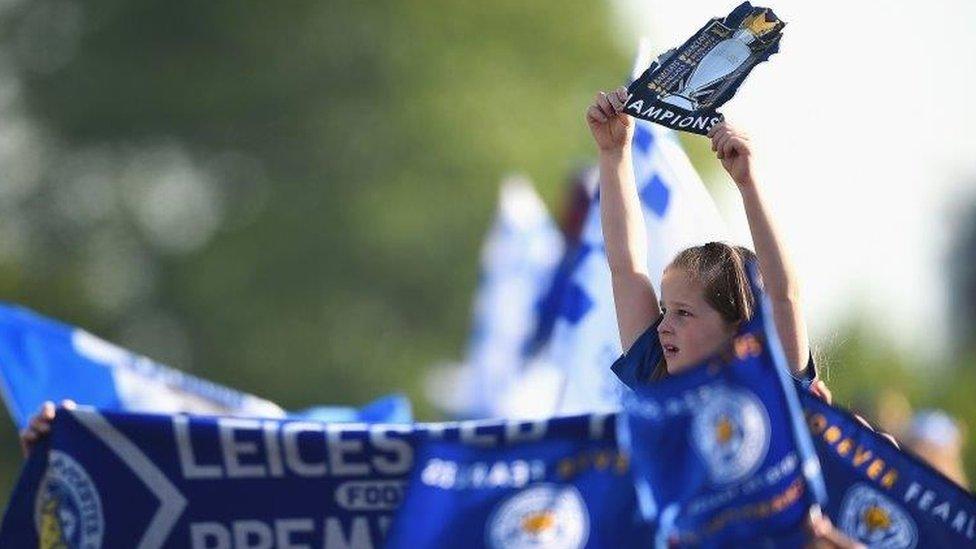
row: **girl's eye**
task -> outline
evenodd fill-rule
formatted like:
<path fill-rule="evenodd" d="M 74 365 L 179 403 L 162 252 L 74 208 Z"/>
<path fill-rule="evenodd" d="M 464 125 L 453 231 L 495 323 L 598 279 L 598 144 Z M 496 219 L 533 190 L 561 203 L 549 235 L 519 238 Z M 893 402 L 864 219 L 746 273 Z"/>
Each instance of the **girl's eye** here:
<path fill-rule="evenodd" d="M 680 316 L 691 316 L 691 313 L 688 311 L 683 309 L 679 309 L 676 313 Z"/>

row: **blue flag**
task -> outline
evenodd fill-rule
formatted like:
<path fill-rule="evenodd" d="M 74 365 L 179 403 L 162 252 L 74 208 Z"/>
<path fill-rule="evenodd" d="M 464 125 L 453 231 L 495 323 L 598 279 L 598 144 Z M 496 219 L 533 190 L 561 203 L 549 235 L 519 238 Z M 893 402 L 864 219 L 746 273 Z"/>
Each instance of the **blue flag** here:
<path fill-rule="evenodd" d="M 627 459 L 618 452 L 614 434 L 615 415 L 593 415 L 558 418 L 550 421 L 548 431 L 523 431 L 507 445 L 488 448 L 469 443 L 430 440 L 419 445 L 414 471 L 403 504 L 391 530 L 387 547 L 409 549 L 432 548 L 606 547 L 610 548 L 647 547 L 654 537 L 650 524 L 641 519 Z"/>
<path fill-rule="evenodd" d="M 208 381 L 160 364 L 103 340 L 81 329 L 46 318 L 23 308 L 0 304 L 0 392 L 17 427 L 22 429 L 44 401 L 71 399 L 81 404 L 109 410 L 150 412 L 155 413 L 180 412 L 273 418 L 287 416 L 286 412 L 273 402 Z M 321 407 L 295 413 L 296 416 L 332 421 L 409 422 L 412 415 L 409 401 L 401 395 L 389 395 L 359 409 L 344 407 Z"/>
<path fill-rule="evenodd" d="M 865 427 L 849 413 L 829 405 L 810 394 L 802 392 L 801 397 L 807 420 L 826 479 L 829 503 L 825 510 L 836 526 L 853 538 L 872 548 L 907 549 L 917 547 L 976 547 L 976 497 L 917 459 L 901 451 L 883 437 Z"/>
<path fill-rule="evenodd" d="M 636 392 L 626 397 L 622 441 L 629 446 L 644 513 L 657 522 L 660 541 L 693 544 L 755 543 L 763 539 L 785 539 L 794 544 L 811 505 L 826 503 L 823 482 L 808 430 L 804 426 L 794 384 L 786 370 L 778 340 L 761 293 L 754 287 L 757 309 L 753 318 L 743 326 L 726 350 L 692 370 L 656 382 L 635 387 Z"/>

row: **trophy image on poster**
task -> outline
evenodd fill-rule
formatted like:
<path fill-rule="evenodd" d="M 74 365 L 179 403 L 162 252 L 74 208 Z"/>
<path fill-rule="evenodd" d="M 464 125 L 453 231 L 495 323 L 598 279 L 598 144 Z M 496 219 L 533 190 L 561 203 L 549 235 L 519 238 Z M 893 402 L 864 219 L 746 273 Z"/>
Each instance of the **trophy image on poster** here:
<path fill-rule="evenodd" d="M 730 99 L 753 67 L 777 51 L 784 24 L 769 8 L 755 7 L 746 1 L 723 19 L 713 19 L 680 47 L 661 56 L 629 88 L 630 96 L 626 108 L 628 114 L 676 129 L 704 135 L 714 125 L 722 120 L 722 115 L 715 110 Z"/>

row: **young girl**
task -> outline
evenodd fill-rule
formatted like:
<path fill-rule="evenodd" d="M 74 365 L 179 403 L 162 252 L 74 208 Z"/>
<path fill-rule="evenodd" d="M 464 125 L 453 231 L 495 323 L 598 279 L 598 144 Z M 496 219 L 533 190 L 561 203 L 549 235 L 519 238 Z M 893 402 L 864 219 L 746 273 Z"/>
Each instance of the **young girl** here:
<path fill-rule="evenodd" d="M 585 116 L 599 151 L 601 220 L 609 264 L 620 338 L 625 353 L 613 366 L 615 373 L 631 387 L 686 370 L 713 354 L 734 335 L 739 325 L 751 318 L 754 309 L 745 266 L 750 259 L 758 258 L 765 290 L 772 303 L 773 317 L 792 375 L 814 380 L 813 391 L 829 399 L 825 385 L 816 376 L 800 304 L 798 282 L 783 245 L 776 231 L 756 177 L 750 140 L 742 132 L 723 122 L 709 132 L 713 149 L 740 191 L 756 252 L 716 241 L 682 251 L 663 272 L 660 303 L 647 273 L 645 228 L 631 164 L 632 119 L 622 111 L 627 98 L 626 88 L 598 94 Z"/>
<path fill-rule="evenodd" d="M 633 120 L 623 112 L 628 92 L 622 87 L 609 93 L 599 92 L 585 116 L 599 151 L 601 222 L 610 270 L 620 338 L 625 353 L 611 368 L 630 388 L 687 370 L 719 350 L 735 334 L 740 324 L 750 319 L 755 308 L 745 266 L 750 259 L 758 259 L 765 291 L 771 301 L 773 318 L 792 375 L 812 380 L 811 390 L 829 403 L 832 397 L 823 382 L 817 379 L 801 310 L 797 280 L 785 250 L 776 231 L 756 178 L 750 140 L 736 128 L 722 122 L 709 132 L 713 149 L 736 185 L 742 197 L 756 253 L 742 247 L 715 242 L 683 250 L 664 271 L 661 284 L 662 295 L 659 303 L 647 272 L 645 230 L 630 157 Z M 806 525 L 811 538 L 808 546 L 847 548 L 862 547 L 834 527 L 818 510 L 812 511 Z"/>

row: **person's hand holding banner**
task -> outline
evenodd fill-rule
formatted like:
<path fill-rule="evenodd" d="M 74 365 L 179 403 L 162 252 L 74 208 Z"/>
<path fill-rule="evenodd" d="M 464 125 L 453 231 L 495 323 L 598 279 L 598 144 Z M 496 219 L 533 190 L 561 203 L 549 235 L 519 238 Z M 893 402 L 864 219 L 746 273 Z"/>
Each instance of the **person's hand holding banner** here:
<path fill-rule="evenodd" d="M 621 150 L 631 142 L 634 129 L 633 121 L 622 113 L 628 97 L 626 88 L 621 87 L 608 93 L 602 91 L 597 94 L 592 105 L 587 109 L 586 118 L 592 134 L 600 150 L 607 152 Z"/>

